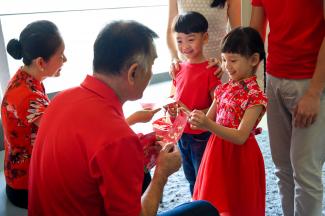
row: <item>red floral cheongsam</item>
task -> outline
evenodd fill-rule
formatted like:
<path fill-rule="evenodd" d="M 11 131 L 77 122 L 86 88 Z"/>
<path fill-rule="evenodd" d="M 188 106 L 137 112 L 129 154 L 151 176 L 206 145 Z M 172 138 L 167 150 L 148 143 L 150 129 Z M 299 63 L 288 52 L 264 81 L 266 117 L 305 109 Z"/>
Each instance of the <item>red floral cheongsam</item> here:
<path fill-rule="evenodd" d="M 193 198 L 195 200 L 208 200 L 221 212 L 228 213 L 232 216 L 258 216 L 265 215 L 265 171 L 263 158 L 253 131 L 246 142 L 242 145 L 237 145 L 222 139 L 213 134 L 209 139 L 201 164 L 197 178 Z M 221 125 L 231 128 L 238 128 L 246 110 L 257 105 L 261 105 L 266 109 L 267 101 L 265 95 L 260 89 L 256 81 L 256 76 L 239 81 L 230 80 L 228 83 L 218 86 L 215 91 L 215 98 L 217 102 L 216 118 L 216 122 Z M 265 112 L 264 108 L 253 130 L 259 122 Z"/>
<path fill-rule="evenodd" d="M 6 182 L 9 186 L 15 189 L 28 189 L 28 172 L 33 145 L 39 127 L 34 123 L 43 113 L 49 102 L 49 99 L 45 93 L 43 84 L 22 70 L 20 68 L 10 81 L 1 105 L 1 117 L 4 133 L 5 156 L 4 167 Z"/>

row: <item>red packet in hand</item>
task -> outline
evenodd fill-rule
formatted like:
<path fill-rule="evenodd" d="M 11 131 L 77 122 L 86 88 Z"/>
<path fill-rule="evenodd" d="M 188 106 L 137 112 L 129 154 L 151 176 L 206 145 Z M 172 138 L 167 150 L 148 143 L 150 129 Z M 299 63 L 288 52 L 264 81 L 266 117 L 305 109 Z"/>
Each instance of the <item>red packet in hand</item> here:
<path fill-rule="evenodd" d="M 157 133 L 157 137 L 161 138 L 162 140 L 161 142 L 166 144 L 168 143 L 172 143 L 176 144 L 177 142 L 180 138 L 184 130 L 187 123 L 188 117 L 188 115 L 181 109 L 180 109 L 176 117 L 175 117 L 172 122 L 168 117 L 163 117 L 153 122 L 153 130 Z"/>
<path fill-rule="evenodd" d="M 144 135 L 142 134 L 138 134 L 138 136 L 143 147 L 144 155 L 144 170 L 145 172 L 149 172 L 151 168 L 155 166 L 157 158 L 162 147 L 158 144 L 156 144 L 156 135 L 155 131 Z"/>

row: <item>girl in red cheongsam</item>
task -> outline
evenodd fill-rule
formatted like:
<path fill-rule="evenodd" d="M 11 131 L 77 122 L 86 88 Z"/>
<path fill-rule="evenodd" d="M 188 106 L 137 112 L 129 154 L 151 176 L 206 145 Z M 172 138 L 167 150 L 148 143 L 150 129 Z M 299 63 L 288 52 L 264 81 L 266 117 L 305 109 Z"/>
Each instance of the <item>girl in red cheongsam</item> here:
<path fill-rule="evenodd" d="M 222 46 L 222 55 L 223 65 L 228 73 L 230 78 L 229 82 L 218 86 L 215 91 L 215 96 L 214 101 L 206 115 L 202 111 L 195 110 L 191 113 L 190 122 L 193 128 L 199 128 L 209 130 L 212 134 L 207 145 L 200 167 L 195 186 L 193 200 L 208 200 L 218 209 L 221 215 L 240 216 L 258 216 L 265 215 L 265 171 L 263 158 L 254 134 L 256 127 L 266 110 L 267 99 L 257 83 L 255 73 L 260 61 L 265 58 L 264 44 L 258 32 L 249 27 L 240 27 L 233 30 L 223 39 Z"/>

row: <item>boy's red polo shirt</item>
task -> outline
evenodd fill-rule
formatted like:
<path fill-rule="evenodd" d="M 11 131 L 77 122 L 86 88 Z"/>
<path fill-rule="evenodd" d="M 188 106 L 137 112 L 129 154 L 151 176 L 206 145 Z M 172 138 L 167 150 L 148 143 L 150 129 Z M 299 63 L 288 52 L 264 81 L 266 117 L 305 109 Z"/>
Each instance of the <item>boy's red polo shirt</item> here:
<path fill-rule="evenodd" d="M 55 97 L 44 114 L 36 141 L 31 162 L 29 191 L 29 215 L 33 216 L 38 215 L 44 216 L 49 215 L 85 215 L 89 216 L 110 215 L 126 216 L 139 215 L 141 208 L 141 190 L 144 172 L 143 155 L 142 147 L 137 136 L 130 128 L 125 120 L 122 109 L 122 105 L 113 90 L 95 77 L 87 76 L 81 86 L 64 91 Z"/>

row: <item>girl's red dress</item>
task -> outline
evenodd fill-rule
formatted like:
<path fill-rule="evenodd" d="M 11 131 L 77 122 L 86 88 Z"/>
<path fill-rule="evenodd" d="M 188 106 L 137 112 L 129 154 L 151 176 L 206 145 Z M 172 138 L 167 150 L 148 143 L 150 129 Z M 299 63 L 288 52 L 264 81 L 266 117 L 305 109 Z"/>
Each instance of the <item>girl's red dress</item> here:
<path fill-rule="evenodd" d="M 265 171 L 263 158 L 253 132 L 252 132 L 246 142 L 242 145 L 237 145 L 222 139 L 216 135 L 212 134 L 208 142 L 200 167 L 195 186 L 193 200 L 208 200 L 221 212 L 227 213 L 233 216 L 258 216 L 265 215 Z M 228 83 L 218 86 L 215 91 L 215 98 L 218 104 L 216 112 L 216 122 L 221 125 L 231 128 L 238 128 L 246 109 L 258 105 L 263 105 L 266 109 L 267 100 L 264 93 L 260 89 L 256 81 L 256 76 L 239 81 L 234 81 L 230 80 Z M 254 130 L 265 112 L 264 108 L 254 128 Z"/>

